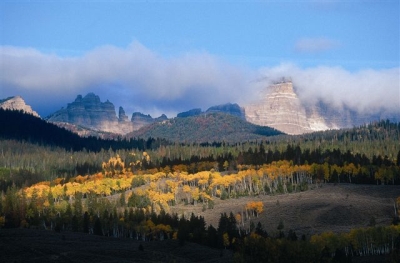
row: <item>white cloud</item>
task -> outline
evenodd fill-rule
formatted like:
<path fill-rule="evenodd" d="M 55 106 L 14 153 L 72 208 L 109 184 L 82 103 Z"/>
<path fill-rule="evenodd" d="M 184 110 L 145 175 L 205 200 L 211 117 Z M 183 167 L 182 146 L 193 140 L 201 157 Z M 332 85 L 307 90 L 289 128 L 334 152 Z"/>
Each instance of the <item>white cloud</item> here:
<path fill-rule="evenodd" d="M 323 37 L 319 37 L 317 38 L 302 38 L 296 41 L 294 48 L 296 52 L 305 53 L 318 53 L 322 52 L 336 48 L 340 46 L 340 42 L 339 41 Z"/>
<path fill-rule="evenodd" d="M 232 65 L 206 52 L 189 52 L 173 57 L 165 58 L 136 42 L 125 48 L 120 48 L 113 46 L 105 46 L 97 48 L 79 57 L 62 58 L 55 55 L 42 53 L 34 49 L 4 46 L 0 48 L 0 99 L 14 95 L 21 95 L 41 116 L 45 116 L 65 106 L 79 94 L 85 95 L 89 92 L 94 92 L 104 101 L 108 98 L 116 107 L 123 106 L 127 114 L 138 111 L 155 116 L 165 113 L 170 117 L 179 112 L 200 107 L 204 110 L 210 106 L 230 102 L 244 105 L 259 96 L 259 92 L 268 85 L 268 81 L 275 80 L 283 77 L 291 77 L 301 99 L 305 102 L 315 102 L 320 99 L 339 107 L 345 105 L 359 111 L 371 112 L 381 109 L 398 112 L 400 108 L 399 88 L 399 68 L 376 70 L 367 69 L 356 72 L 350 72 L 340 67 L 326 67 L 302 68 L 292 64 L 282 64 L 275 67 L 253 70 Z"/>
<path fill-rule="evenodd" d="M 79 94 L 83 94 L 92 91 L 100 95 L 101 99 L 109 99 L 129 109 L 154 109 L 154 105 L 159 105 L 167 111 L 173 111 L 188 110 L 184 107 L 206 107 L 221 103 L 233 101 L 239 97 L 247 82 L 245 70 L 231 65 L 205 52 L 190 52 L 171 58 L 162 57 L 137 42 L 133 42 L 128 48 L 120 48 L 113 46 L 104 46 L 95 49 L 81 57 L 63 58 L 53 55 L 45 54 L 33 49 L 9 47 L 1 47 L 0 54 L 2 60 L 1 67 L 2 74 L 0 78 L 1 86 L 5 88 L 4 94 L 17 90 L 21 93 L 37 94 L 40 100 L 39 93 L 54 97 L 55 100 Z M 63 101 L 65 105 L 69 101 Z"/>
<path fill-rule="evenodd" d="M 400 69 L 398 68 L 377 70 L 367 69 L 354 72 L 350 72 L 340 67 L 324 67 L 326 66 L 302 69 L 293 64 L 282 64 L 276 67 L 262 69 L 260 73 L 269 78 L 269 79 L 276 80 L 283 76 L 292 78 L 293 83 L 301 100 L 305 103 L 314 103 L 321 100 L 336 107 L 341 107 L 345 106 L 358 112 L 373 113 L 382 110 L 400 113 Z"/>

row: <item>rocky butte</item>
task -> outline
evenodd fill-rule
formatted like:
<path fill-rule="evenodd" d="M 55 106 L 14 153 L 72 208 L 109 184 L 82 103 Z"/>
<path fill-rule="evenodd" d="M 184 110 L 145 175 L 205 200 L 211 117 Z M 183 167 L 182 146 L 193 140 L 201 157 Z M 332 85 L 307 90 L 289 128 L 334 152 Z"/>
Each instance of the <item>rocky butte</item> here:
<path fill-rule="evenodd" d="M 19 96 L 13 96 L 15 97 L 10 97 L 3 100 L 0 100 L 0 108 L 7 110 L 21 110 L 24 112 L 40 118 L 39 114 L 30 107 L 32 106 L 27 105 L 23 99 Z"/>
<path fill-rule="evenodd" d="M 300 134 L 310 132 L 312 131 L 305 109 L 297 95 L 294 91 L 292 81 L 283 81 L 270 86 L 258 102 L 256 102 L 245 107 L 246 120 L 252 123 L 264 126 L 269 126 L 289 134 Z M 322 122 L 319 126 L 327 128 Z"/>
<path fill-rule="evenodd" d="M 348 128 L 365 124 L 374 121 L 378 121 L 384 119 L 388 119 L 394 122 L 400 121 L 399 113 L 390 113 L 383 110 L 372 113 L 361 113 L 356 111 L 345 105 L 340 108 L 331 105 L 320 100 L 314 104 L 310 104 L 300 100 L 295 91 L 292 81 L 283 79 L 271 85 L 262 93 L 259 100 L 245 107 L 246 120 L 252 123 L 264 126 L 269 126 L 289 134 L 293 135 L 325 130 L 331 129 Z"/>
<path fill-rule="evenodd" d="M 99 97 L 93 93 L 89 93 L 84 97 L 78 95 L 74 102 L 68 104 L 67 108 L 63 108 L 46 118 L 48 121 L 56 123 L 68 123 L 100 131 L 120 134 L 124 134 L 133 131 L 133 124 L 128 119 L 122 107 L 119 108 L 119 117 L 117 118 L 114 105 L 107 100 L 106 102 L 101 102 Z"/>

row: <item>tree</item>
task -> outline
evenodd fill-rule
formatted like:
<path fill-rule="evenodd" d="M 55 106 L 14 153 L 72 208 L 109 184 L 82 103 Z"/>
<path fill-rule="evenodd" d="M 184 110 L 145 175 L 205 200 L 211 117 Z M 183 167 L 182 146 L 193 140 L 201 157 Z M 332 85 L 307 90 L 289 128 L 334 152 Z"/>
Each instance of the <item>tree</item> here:
<path fill-rule="evenodd" d="M 96 218 L 93 229 L 93 234 L 96 235 L 102 236 L 103 235 L 101 222 L 99 217 L 96 217 Z"/>
<path fill-rule="evenodd" d="M 83 222 L 83 232 L 85 233 L 89 233 L 90 215 L 89 217 L 89 215 L 87 211 L 84 213 Z"/>
<path fill-rule="evenodd" d="M 280 219 L 279 224 L 277 228 L 279 232 L 279 238 L 284 238 L 284 234 L 283 230 L 284 228 L 284 224 L 282 220 L 281 221 Z"/>
<path fill-rule="evenodd" d="M 223 245 L 225 249 L 230 245 L 229 237 L 228 233 L 224 232 L 226 233 L 223 233 L 222 239 L 223 241 Z"/>
<path fill-rule="evenodd" d="M 226 161 L 224 161 L 223 166 L 224 170 L 227 171 L 229 167 L 229 163 L 226 159 Z"/>
<path fill-rule="evenodd" d="M 119 203 L 121 207 L 125 207 L 126 206 L 126 202 L 125 191 L 121 191 L 123 192 L 121 193 Z"/>

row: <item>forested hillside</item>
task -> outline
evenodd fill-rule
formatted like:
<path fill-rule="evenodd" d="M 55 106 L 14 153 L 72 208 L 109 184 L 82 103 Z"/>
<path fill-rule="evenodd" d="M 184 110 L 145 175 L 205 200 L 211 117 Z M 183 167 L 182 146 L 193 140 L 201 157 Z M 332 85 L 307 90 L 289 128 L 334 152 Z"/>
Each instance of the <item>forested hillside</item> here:
<path fill-rule="evenodd" d="M 181 118 L 176 118 L 153 124 L 142 128 L 127 135 L 127 137 L 154 138 L 163 138 L 173 142 L 190 143 L 196 142 L 197 143 L 225 142 L 234 143 L 252 140 L 259 140 L 268 139 L 265 137 L 283 134 L 281 132 L 269 127 L 255 125 L 245 121 L 242 118 L 224 113 L 215 112 L 211 113 L 204 113 L 200 115 Z"/>
<path fill-rule="evenodd" d="M 347 181 L 369 183 L 380 182 L 380 178 L 388 183 L 397 183 L 396 170 L 388 167 L 395 167 L 399 165 L 400 153 L 400 125 L 384 121 L 351 129 L 321 132 L 299 136 L 272 136 L 265 140 L 236 143 L 221 142 L 205 143 L 170 143 L 162 139 L 104 140 L 92 137 L 88 138 L 81 138 L 72 133 L 34 117 L 20 112 L 0 110 L 1 123 L 8 123 L 0 127 L 0 145 L 2 154 L 0 160 L 0 185 L 4 191 L 12 182 L 19 186 L 57 177 L 69 178 L 79 175 L 93 174 L 101 171 L 101 164 L 118 153 L 126 166 L 141 158 L 143 151 L 147 152 L 150 161 L 142 162 L 140 169 L 164 169 L 168 166 L 171 171 L 173 166 L 182 165 L 181 170 L 193 173 L 212 168 L 218 171 L 235 171 L 240 170 L 241 165 L 260 165 L 285 160 L 294 165 L 313 165 L 315 176 L 323 176 L 328 181 Z M 343 167 L 351 168 L 352 172 L 344 172 Z M 358 175 L 352 177 L 347 174 Z"/>
<path fill-rule="evenodd" d="M 156 143 L 159 145 L 162 143 L 166 144 L 165 140 L 153 140 L 147 141 L 143 139 L 132 139 L 128 140 L 119 138 L 115 140 L 111 139 L 107 140 L 94 137 L 81 137 L 65 129 L 28 114 L 25 114 L 21 111 L 4 110 L 0 108 L 0 121 L 3 125 L 0 126 L 0 137 L 2 140 L 9 139 L 24 142 L 28 142 L 42 146 L 46 146 L 63 148 L 68 151 L 80 151 L 84 150 L 97 152 L 103 149 L 110 149 L 114 150 L 123 149 L 135 149 L 144 150 L 153 147 L 158 147 L 152 144 Z"/>
<path fill-rule="evenodd" d="M 183 244 L 188 241 L 223 249 L 233 249 L 239 261 L 270 261 L 293 260 L 295 254 L 286 254 L 285 250 L 296 251 L 308 261 L 317 261 L 322 257 L 348 259 L 353 256 L 371 255 L 378 251 L 382 254 L 396 256 L 400 242 L 396 241 L 400 233 L 399 227 L 386 225 L 371 229 L 358 229 L 346 234 L 325 233 L 302 237 L 303 244 L 294 232 L 283 232 L 283 224 L 278 226 L 278 233 L 270 236 L 261 225 L 254 226 L 257 218 L 265 212 L 264 202 L 260 200 L 260 196 L 274 196 L 294 194 L 321 188 L 326 183 L 385 185 L 396 187 L 400 184 L 400 125 L 384 121 L 351 129 L 296 136 L 281 135 L 268 137 L 264 140 L 237 142 L 222 141 L 174 143 L 161 139 L 102 140 L 95 138 L 82 138 L 39 119 L 17 112 L 2 111 L 2 123 L 10 123 L 0 127 L 0 227 L 39 227 L 55 231 L 77 231 L 99 235 L 132 238 L 145 241 L 153 240 L 176 239 Z M 203 217 L 183 212 L 179 214 L 173 212 L 199 207 L 203 212 L 214 209 L 215 204 L 229 200 L 237 200 L 247 198 L 245 203 L 240 202 L 239 212 L 231 213 L 226 211 L 220 215 L 218 226 L 208 226 Z M 400 199 L 393 195 L 390 203 L 390 212 L 393 224 L 398 224 Z M 259 252 L 267 247 L 274 251 L 266 254 Z M 219 118 L 218 114 L 209 118 Z"/>

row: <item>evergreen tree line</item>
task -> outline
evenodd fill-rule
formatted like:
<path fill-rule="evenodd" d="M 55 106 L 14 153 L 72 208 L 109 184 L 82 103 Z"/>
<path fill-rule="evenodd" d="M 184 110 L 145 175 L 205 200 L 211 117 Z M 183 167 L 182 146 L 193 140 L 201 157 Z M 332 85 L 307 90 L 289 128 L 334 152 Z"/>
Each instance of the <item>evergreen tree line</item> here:
<path fill-rule="evenodd" d="M 156 213 L 150 208 L 141 208 L 131 200 L 126 200 L 123 194 L 117 201 L 90 195 L 84 200 L 82 195 L 76 194 L 73 202 L 64 202 L 64 208 L 60 210 L 50 191 L 47 197 L 33 196 L 29 198 L 12 186 L 0 202 L 0 213 L 4 213 L 5 217 L 0 217 L 0 227 L 37 227 L 57 232 L 70 231 L 117 238 L 129 238 L 142 241 L 141 248 L 146 248 L 146 242 L 174 239 L 182 245 L 189 241 L 221 250 L 229 249 L 234 251 L 234 262 L 351 262 L 354 257 L 377 255 L 385 255 L 389 262 L 397 262 L 400 258 L 400 226 L 373 227 L 354 229 L 347 233 L 337 234 L 326 232 L 308 237 L 304 235 L 300 237 L 292 230 L 285 231 L 284 225 L 282 221 L 278 224 L 275 232 L 271 233 L 266 232 L 261 223 L 251 223 L 249 228 L 242 228 L 233 213 L 221 214 L 216 228 L 211 225 L 207 226 L 203 217 L 192 214 L 187 218 L 175 214 L 171 215 L 163 211 Z M 45 198 L 46 206 L 38 208 L 35 203 L 44 201 L 37 198 Z"/>
<path fill-rule="evenodd" d="M 149 149 L 155 149 L 162 145 L 168 144 L 167 140 L 150 138 L 148 139 L 125 139 L 127 138 L 122 139 L 119 137 L 115 139 L 103 139 L 91 136 L 89 137 L 81 137 L 67 130 L 29 114 L 25 114 L 21 111 L 9 110 L 0 109 L 0 123 L 5 124 L 0 126 L 0 139 L 14 139 L 20 141 L 25 141 L 45 146 L 58 147 L 70 151 L 87 151 L 98 152 L 104 149 L 113 149 L 114 151 L 122 149 L 136 149 L 142 151 Z"/>
<path fill-rule="evenodd" d="M 82 138 L 68 131 L 33 116 L 16 111 L 0 110 L 0 121 L 8 124 L 0 126 L 0 190 L 4 191 L 13 184 L 20 186 L 27 186 L 37 182 L 62 177 L 67 181 L 78 175 L 93 174 L 102 170 L 101 164 L 117 153 L 121 156 L 127 167 L 132 161 L 131 153 L 139 155 L 146 150 L 151 160 L 143 160 L 137 170 L 168 170 L 173 171 L 174 167 L 192 173 L 212 169 L 229 172 L 237 170 L 241 166 L 269 164 L 275 161 L 284 160 L 290 161 L 295 165 L 311 164 L 328 165 L 331 182 L 376 183 L 375 174 L 379 177 L 395 178 L 389 183 L 398 184 L 396 169 L 400 164 L 400 124 L 383 121 L 351 129 L 321 132 L 296 136 L 274 136 L 265 141 L 253 141 L 230 144 L 226 142 L 200 143 L 171 143 L 161 139 L 128 139 L 106 140 L 92 137 Z M 346 172 L 330 168 L 335 165 L 342 167 L 351 164 L 364 169 L 357 169 L 357 175 L 352 181 Z M 315 175 L 321 174 L 322 168 Z"/>

